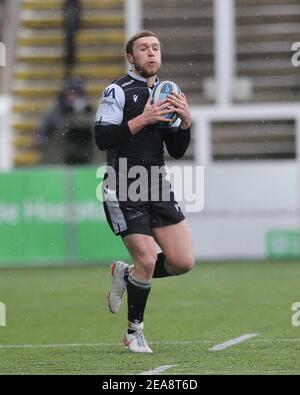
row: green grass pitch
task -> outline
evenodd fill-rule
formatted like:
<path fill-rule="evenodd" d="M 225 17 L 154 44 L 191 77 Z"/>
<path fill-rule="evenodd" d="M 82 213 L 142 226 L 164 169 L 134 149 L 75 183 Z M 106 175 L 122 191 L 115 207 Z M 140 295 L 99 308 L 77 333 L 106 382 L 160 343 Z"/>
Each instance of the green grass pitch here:
<path fill-rule="evenodd" d="M 154 280 L 145 318 L 145 335 L 154 351 L 153 355 L 130 354 L 120 343 L 126 326 L 126 298 L 119 315 L 111 315 L 106 306 L 106 295 L 110 285 L 109 267 L 76 267 L 29 269 L 0 269 L 0 301 L 6 305 L 6 327 L 0 327 L 0 374 L 137 374 L 162 365 L 176 365 L 164 374 L 300 374 L 300 328 L 292 325 L 292 303 L 300 301 L 300 264 L 296 262 L 260 262 L 256 263 L 199 263 L 192 272 L 180 277 Z M 209 351 L 212 346 L 240 336 L 247 333 L 258 333 L 257 337 L 220 351 Z"/>

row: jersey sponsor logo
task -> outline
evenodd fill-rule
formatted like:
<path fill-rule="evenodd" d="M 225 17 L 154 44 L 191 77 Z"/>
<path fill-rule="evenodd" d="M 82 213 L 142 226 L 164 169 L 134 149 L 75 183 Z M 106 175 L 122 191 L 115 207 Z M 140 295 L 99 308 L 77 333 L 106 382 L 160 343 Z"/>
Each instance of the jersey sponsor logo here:
<path fill-rule="evenodd" d="M 135 103 L 136 102 L 137 102 L 139 95 L 134 95 L 132 96 Z"/>
<path fill-rule="evenodd" d="M 113 99 L 115 99 L 115 88 L 108 88 L 106 89 L 105 89 L 104 93 L 104 97 L 106 98 L 112 96 Z"/>
<path fill-rule="evenodd" d="M 132 84 L 134 81 L 133 79 L 121 85 L 123 87 L 125 87 Z"/>
<path fill-rule="evenodd" d="M 101 98 L 100 104 L 108 104 L 106 105 L 111 106 L 115 103 L 112 101 L 108 100 L 104 98 L 102 100 Z"/>

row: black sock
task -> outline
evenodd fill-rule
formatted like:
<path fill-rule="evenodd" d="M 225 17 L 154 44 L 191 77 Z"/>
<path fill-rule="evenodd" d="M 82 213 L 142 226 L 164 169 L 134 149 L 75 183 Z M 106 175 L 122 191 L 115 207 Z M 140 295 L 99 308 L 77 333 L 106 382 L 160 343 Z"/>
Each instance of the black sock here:
<path fill-rule="evenodd" d="M 123 275 L 123 277 L 127 284 L 128 280 L 129 272 L 129 267 L 125 269 Z"/>
<path fill-rule="evenodd" d="M 144 316 L 144 312 L 149 294 L 151 289 L 151 283 L 143 283 L 139 281 L 134 278 L 129 274 L 127 282 L 127 289 L 128 311 L 128 321 L 132 322 L 137 324 L 143 322 Z"/>
<path fill-rule="evenodd" d="M 153 278 L 161 278 L 165 277 L 172 276 L 174 275 L 171 270 L 167 264 L 165 260 L 165 257 L 163 253 L 159 253 L 157 256 L 157 260 L 155 266 L 154 272 L 153 274 Z"/>

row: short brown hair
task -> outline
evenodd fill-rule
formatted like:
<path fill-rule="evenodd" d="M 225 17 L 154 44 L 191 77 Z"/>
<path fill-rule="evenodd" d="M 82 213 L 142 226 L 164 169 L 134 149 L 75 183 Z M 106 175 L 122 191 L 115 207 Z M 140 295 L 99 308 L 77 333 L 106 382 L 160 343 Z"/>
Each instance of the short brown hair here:
<path fill-rule="evenodd" d="M 160 41 L 158 37 L 154 32 L 148 30 L 144 30 L 142 31 L 137 33 L 132 36 L 128 41 L 125 48 L 126 48 L 126 54 L 132 54 L 133 56 L 133 50 L 134 42 L 140 38 L 145 37 L 152 37 L 152 36 L 158 39 L 158 41 Z"/>

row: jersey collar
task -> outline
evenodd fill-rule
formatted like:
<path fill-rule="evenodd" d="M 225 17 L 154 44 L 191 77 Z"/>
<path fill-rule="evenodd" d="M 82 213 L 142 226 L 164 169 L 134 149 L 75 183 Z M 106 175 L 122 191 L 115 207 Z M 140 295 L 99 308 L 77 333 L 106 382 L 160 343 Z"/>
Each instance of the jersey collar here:
<path fill-rule="evenodd" d="M 147 84 L 147 79 L 141 76 L 137 75 L 132 71 L 130 71 L 132 70 L 128 71 L 128 75 L 132 78 L 133 78 L 139 81 L 146 82 Z M 155 87 L 159 82 L 159 80 L 157 76 L 154 84 Z"/>

